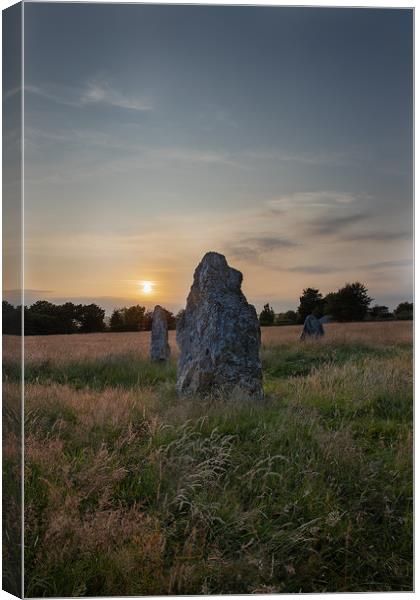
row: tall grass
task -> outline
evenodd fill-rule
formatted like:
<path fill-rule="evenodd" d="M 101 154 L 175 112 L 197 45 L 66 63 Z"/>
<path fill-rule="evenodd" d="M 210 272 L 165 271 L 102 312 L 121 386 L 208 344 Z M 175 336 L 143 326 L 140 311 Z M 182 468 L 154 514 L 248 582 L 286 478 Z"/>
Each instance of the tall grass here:
<path fill-rule="evenodd" d="M 138 350 L 79 359 L 74 354 L 66 361 L 61 354 L 56 362 L 49 351 L 28 362 L 26 391 L 25 542 L 27 596 L 116 595 L 411 590 L 412 586 L 412 390 L 411 351 L 406 338 L 383 343 L 384 335 L 347 339 L 343 337 L 318 344 L 300 344 L 295 341 L 267 341 L 263 349 L 266 397 L 262 403 L 240 398 L 178 399 L 174 390 L 175 366 L 150 365 Z M 10 393 L 18 384 L 12 362 L 5 373 Z M 80 336 L 68 336 L 78 345 Z"/>

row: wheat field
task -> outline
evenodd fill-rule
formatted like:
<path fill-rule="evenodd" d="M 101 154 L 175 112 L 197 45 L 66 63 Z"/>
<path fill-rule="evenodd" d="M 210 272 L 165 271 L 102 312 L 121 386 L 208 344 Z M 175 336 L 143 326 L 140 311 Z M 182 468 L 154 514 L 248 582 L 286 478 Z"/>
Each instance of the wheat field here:
<path fill-rule="evenodd" d="M 299 327 L 275 327 L 262 329 L 265 400 L 261 403 L 235 398 L 178 398 L 175 392 L 176 368 L 176 343 L 171 331 L 172 359 L 168 365 L 154 365 L 148 361 L 148 332 L 25 337 L 25 534 L 26 596 L 72 596 L 302 592 L 411 591 L 412 587 L 412 324 L 407 322 L 327 324 L 325 340 L 299 343 Z M 4 336 L 4 398 L 17 404 L 20 392 L 18 359 L 20 339 Z"/>

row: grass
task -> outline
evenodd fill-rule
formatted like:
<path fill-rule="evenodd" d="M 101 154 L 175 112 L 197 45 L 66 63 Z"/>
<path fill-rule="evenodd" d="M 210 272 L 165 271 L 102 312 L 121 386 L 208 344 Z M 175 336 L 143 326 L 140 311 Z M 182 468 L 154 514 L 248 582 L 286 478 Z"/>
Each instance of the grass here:
<path fill-rule="evenodd" d="M 355 325 L 328 326 L 325 342 L 297 343 L 295 328 L 272 328 L 263 331 L 263 358 L 266 399 L 259 403 L 239 398 L 181 399 L 175 395 L 175 357 L 169 366 L 151 365 L 146 357 L 147 335 L 112 334 L 107 341 L 68 335 L 64 343 L 73 347 L 66 357 L 55 337 L 39 339 L 42 351 L 34 349 L 26 365 L 25 563 L 27 596 L 190 594 L 288 592 L 400 591 L 412 589 L 412 355 L 409 330 L 406 323 L 368 325 L 368 333 Z M 4 370 L 6 395 L 13 396 L 18 388 L 18 373 L 12 352 Z M 78 357 L 75 348 L 89 346 L 93 353 Z"/>

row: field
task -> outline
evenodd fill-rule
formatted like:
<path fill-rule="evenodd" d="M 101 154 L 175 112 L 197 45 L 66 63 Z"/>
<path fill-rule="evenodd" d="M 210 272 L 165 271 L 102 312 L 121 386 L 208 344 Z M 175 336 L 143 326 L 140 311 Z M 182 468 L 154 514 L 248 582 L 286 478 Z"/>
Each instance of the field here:
<path fill-rule="evenodd" d="M 266 399 L 259 403 L 239 398 L 180 399 L 175 394 L 176 348 L 172 334 L 173 359 L 168 366 L 153 365 L 147 360 L 149 333 L 120 333 L 26 338 L 25 463 L 25 563 L 27 596 L 75 596 L 292 592 L 410 591 L 412 586 L 412 324 L 404 322 L 326 325 L 326 338 L 318 342 L 297 342 L 299 327 L 264 328 L 262 353 Z M 18 339 L 5 336 L 4 396 L 11 401 L 19 395 Z"/>

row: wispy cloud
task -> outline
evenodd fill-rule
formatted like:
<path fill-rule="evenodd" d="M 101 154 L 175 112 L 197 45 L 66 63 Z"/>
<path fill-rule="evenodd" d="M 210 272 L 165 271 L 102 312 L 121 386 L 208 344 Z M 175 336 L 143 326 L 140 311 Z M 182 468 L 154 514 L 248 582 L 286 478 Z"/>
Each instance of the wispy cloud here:
<path fill-rule="evenodd" d="M 412 267 L 412 260 L 407 259 L 382 261 L 365 264 L 361 264 L 353 266 L 345 265 L 336 266 L 332 265 L 303 265 L 288 267 L 279 267 L 279 269 L 292 273 L 313 274 L 325 274 L 356 270 L 365 271 L 376 271 L 394 269 L 398 269 L 406 267 Z"/>
<path fill-rule="evenodd" d="M 330 235 L 338 233 L 352 225 L 357 224 L 366 220 L 372 216 L 368 213 L 359 213 L 355 214 L 349 214 L 333 216 L 325 216 L 314 219 L 310 225 L 310 229 L 315 233 L 322 235 Z"/>
<path fill-rule="evenodd" d="M 258 261 L 262 255 L 278 250 L 298 246 L 297 242 L 284 236 L 263 235 L 256 237 L 248 237 L 226 245 L 226 250 L 231 257 L 242 260 Z"/>
<path fill-rule="evenodd" d="M 120 141 L 110 134 L 93 130 L 83 130 L 74 128 L 68 129 L 56 129 L 52 130 L 42 129 L 37 129 L 29 126 L 25 128 L 25 142 L 38 144 L 43 141 L 62 144 L 67 144 L 89 146 L 109 147 L 121 149 L 138 149 L 138 146 L 129 145 L 124 141 Z"/>
<path fill-rule="evenodd" d="M 112 88 L 107 82 L 93 82 L 88 83 L 87 88 L 81 96 L 81 100 L 82 104 L 86 104 L 99 103 L 131 110 L 140 111 L 151 110 L 152 108 L 151 104 L 145 100 L 127 96 L 117 90 Z"/>
<path fill-rule="evenodd" d="M 162 148 L 157 150 L 150 150 L 148 153 L 150 158 L 154 158 L 167 161 L 180 161 L 189 163 L 220 164 L 241 168 L 241 164 L 233 159 L 231 155 L 225 152 L 215 151 L 204 151 L 192 148 Z"/>
<path fill-rule="evenodd" d="M 73 130 L 50 132 L 27 128 L 25 132 L 25 138 L 26 150 L 32 152 L 36 156 L 38 148 L 43 144 L 47 143 L 74 146 L 74 148 L 65 148 L 68 153 L 65 161 L 61 160 L 58 164 L 49 161 L 33 166 L 32 170 L 28 168 L 25 175 L 27 182 L 36 185 L 47 183 L 58 184 L 71 184 L 75 182 L 98 177 L 107 177 L 115 174 L 151 170 L 177 168 L 181 165 L 193 169 L 202 166 L 218 166 L 241 169 L 241 165 L 232 160 L 229 154 L 215 151 L 207 152 L 194 148 L 151 148 L 109 135 L 101 132 Z M 99 159 L 96 155 L 92 155 L 96 160 L 91 160 L 91 155 L 86 155 L 86 149 L 89 145 L 106 150 L 112 149 L 121 150 L 109 159 L 109 154 Z"/>
<path fill-rule="evenodd" d="M 235 161 L 229 153 L 220 151 L 205 151 L 190 147 L 170 147 L 152 148 L 117 135 L 100 131 L 73 128 L 67 129 L 42 130 L 31 127 L 25 127 L 25 141 L 37 146 L 41 143 L 46 142 L 79 146 L 93 146 L 103 148 L 113 148 L 130 152 L 136 159 L 140 157 L 147 162 L 147 166 L 164 162 L 168 163 L 178 162 L 210 164 L 220 164 L 241 168 L 241 164 Z M 130 168 L 130 161 L 126 165 Z"/>
<path fill-rule="evenodd" d="M 315 153 L 295 152 L 286 152 L 259 150 L 246 152 L 246 157 L 252 160 L 262 161 L 261 160 L 280 163 L 296 163 L 311 166 L 328 166 L 335 167 L 350 166 L 354 164 L 355 160 L 345 153 L 336 152 L 332 153 L 322 152 Z"/>
<path fill-rule="evenodd" d="M 48 85 L 42 87 L 28 83 L 25 83 L 24 92 L 36 95 L 53 102 L 67 106 L 78 107 L 82 106 L 80 100 L 73 89 Z"/>
<path fill-rule="evenodd" d="M 330 209 L 336 207 L 353 205 L 357 199 L 355 195 L 343 192 L 327 191 L 315 191 L 313 192 L 302 192 L 285 195 L 278 197 L 267 202 L 267 211 L 272 213 L 277 211 L 281 212 L 299 209 Z"/>
<path fill-rule="evenodd" d="M 100 82 L 93 81 L 88 83 L 82 88 L 76 88 L 47 84 L 43 86 L 29 84 L 25 84 L 25 91 L 39 96 L 56 103 L 77 108 L 83 108 L 90 105 L 99 104 L 137 111 L 147 111 L 153 108 L 150 102 L 143 99 L 127 95 L 112 87 L 109 83 L 104 81 Z"/>
<path fill-rule="evenodd" d="M 53 292 L 53 290 L 43 289 L 39 289 L 25 288 L 24 290 L 25 294 L 28 293 L 33 293 L 42 294 L 40 293 L 48 294 Z M 3 291 L 6 294 L 21 294 L 23 290 L 15 289 L 8 289 Z"/>
<path fill-rule="evenodd" d="M 23 300 L 25 305 L 29 305 L 41 298 L 50 297 L 54 290 L 48 289 L 40 289 L 24 288 L 24 298 L 22 298 L 22 290 L 16 289 L 9 289 L 3 290 L 3 298 L 11 303 L 15 305 L 21 305 Z"/>
<path fill-rule="evenodd" d="M 339 269 L 336 267 L 332 267 L 324 265 L 306 265 L 300 266 L 290 267 L 284 270 L 292 273 L 315 274 L 327 274 L 337 272 Z"/>
<path fill-rule="evenodd" d="M 357 233 L 349 234 L 341 238 L 345 241 L 372 242 L 390 242 L 404 240 L 408 241 L 412 240 L 412 233 L 409 231 L 383 231 L 378 230 L 374 231 L 369 231 Z"/>
<path fill-rule="evenodd" d="M 358 268 L 369 270 L 376 270 L 397 268 L 412 267 L 413 263 L 412 259 L 400 259 L 402 260 L 397 260 L 383 261 L 371 263 L 363 265 L 358 265 L 360 266 L 356 268 Z"/>

